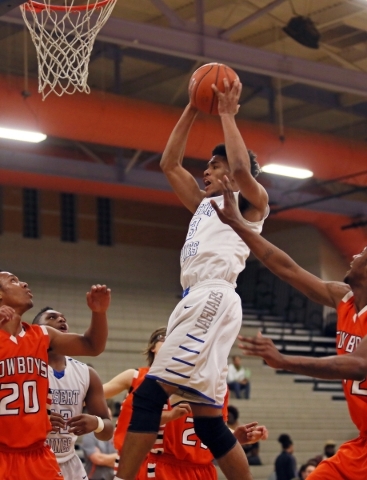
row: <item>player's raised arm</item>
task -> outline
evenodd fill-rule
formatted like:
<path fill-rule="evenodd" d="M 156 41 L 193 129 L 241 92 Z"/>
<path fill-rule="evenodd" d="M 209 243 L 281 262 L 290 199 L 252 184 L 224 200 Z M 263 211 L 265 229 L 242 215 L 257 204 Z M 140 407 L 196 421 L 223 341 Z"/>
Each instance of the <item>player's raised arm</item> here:
<path fill-rule="evenodd" d="M 129 390 L 132 384 L 134 374 L 138 371 L 134 369 L 128 369 L 121 373 L 116 376 L 109 381 L 103 384 L 104 396 L 108 399 L 113 397 L 121 393 L 126 390 Z"/>
<path fill-rule="evenodd" d="M 176 194 L 185 206 L 193 213 L 194 213 L 205 195 L 205 192 L 201 191 L 197 182 L 193 176 L 182 165 L 186 145 L 189 133 L 197 114 L 197 109 L 190 104 L 185 109 L 170 136 L 160 162 L 161 167 L 168 180 Z"/>
<path fill-rule="evenodd" d="M 72 356 L 78 356 L 82 355 L 91 356 L 97 356 L 103 352 L 106 344 L 108 333 L 107 318 L 106 313 L 110 303 L 111 291 L 104 285 L 93 285 L 87 295 L 87 302 L 88 306 L 92 312 L 92 316 L 90 325 L 86 332 L 82 335 L 71 333 L 62 333 L 51 327 L 46 327 L 50 337 L 50 347 L 54 353 Z"/>
<path fill-rule="evenodd" d="M 288 283 L 300 291 L 313 301 L 325 305 L 330 306 L 335 308 L 343 297 L 350 291 L 350 287 L 342 282 L 326 282 L 303 269 L 290 257 L 284 252 L 256 233 L 246 226 L 240 213 L 228 179 L 225 177 L 223 185 L 224 205 L 223 209 L 219 209 L 216 203 L 212 200 L 211 202 L 222 222 L 230 225 L 249 247 L 252 252 L 267 268 L 284 281 Z"/>
<path fill-rule="evenodd" d="M 254 221 L 262 220 L 266 214 L 268 202 L 268 196 L 266 191 L 263 186 L 259 184 L 251 172 L 251 165 L 248 150 L 240 132 L 236 124 L 235 117 L 239 108 L 238 104 L 241 93 L 242 87 L 241 83 L 236 79 L 231 87 L 230 86 L 227 79 L 224 79 L 225 92 L 221 93 L 215 85 L 212 86 L 218 98 L 218 109 L 221 120 L 224 136 L 228 163 L 232 174 L 240 190 L 242 196 L 250 203 L 252 207 L 258 211 L 257 217 L 248 219 Z"/>

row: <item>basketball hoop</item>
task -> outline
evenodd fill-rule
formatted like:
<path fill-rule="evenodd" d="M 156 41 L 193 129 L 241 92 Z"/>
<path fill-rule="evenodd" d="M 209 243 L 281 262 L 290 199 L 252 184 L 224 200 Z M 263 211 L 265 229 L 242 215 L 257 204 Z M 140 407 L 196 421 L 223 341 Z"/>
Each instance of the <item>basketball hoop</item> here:
<path fill-rule="evenodd" d="M 73 0 L 67 4 L 67 0 L 62 0 L 64 5 L 51 5 L 50 0 L 46 0 L 42 3 L 30 0 L 20 6 L 23 18 L 30 32 L 32 40 L 36 48 L 38 61 L 39 90 L 44 100 L 52 91 L 59 96 L 65 94 L 72 94 L 76 91 L 90 93 L 90 88 L 87 84 L 88 76 L 88 68 L 91 52 L 97 35 L 110 16 L 117 0 L 102 0 L 96 3 L 92 3 L 88 0 L 85 5 L 75 5 Z"/>

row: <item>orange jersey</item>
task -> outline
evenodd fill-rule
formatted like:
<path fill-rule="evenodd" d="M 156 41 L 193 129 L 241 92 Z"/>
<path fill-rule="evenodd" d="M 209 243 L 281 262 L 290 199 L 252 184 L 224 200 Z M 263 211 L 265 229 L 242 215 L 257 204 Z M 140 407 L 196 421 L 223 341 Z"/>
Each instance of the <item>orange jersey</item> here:
<path fill-rule="evenodd" d="M 0 476 L 1 480 L 18 480 L 22 479 L 33 480 L 64 480 L 63 476 L 54 454 L 47 444 L 37 445 L 24 450 L 18 450 L 12 449 L 0 451 Z"/>
<path fill-rule="evenodd" d="M 49 338 L 46 328 L 38 325 L 30 325 L 22 323 L 23 331 L 16 337 L 0 329 L 0 442 L 0 447 L 11 448 L 26 448 L 38 442 L 44 442 L 51 427 L 48 414 L 51 401 L 48 388 L 48 358 Z"/>
<path fill-rule="evenodd" d="M 158 435 L 156 442 L 151 453 L 163 453 L 173 456 L 177 460 L 199 465 L 209 464 L 213 461 L 213 457 L 210 451 L 200 440 L 195 433 L 192 414 L 189 414 L 161 426 Z M 228 391 L 227 389 L 223 409 L 223 416 L 225 421 L 227 421 Z M 168 410 L 173 408 L 168 404 Z M 158 459 L 159 462 L 159 454 Z"/>
<path fill-rule="evenodd" d="M 114 446 L 117 451 L 121 450 L 131 418 L 132 414 L 132 405 L 133 397 L 132 392 L 138 388 L 143 381 L 150 367 L 144 367 L 136 370 L 136 376 L 134 376 L 129 392 L 122 404 L 120 412 L 114 433 L 113 442 L 114 440 Z"/>
<path fill-rule="evenodd" d="M 360 436 L 355 439 L 347 442 L 340 446 L 335 455 L 322 461 L 312 473 L 306 478 L 309 480 L 366 480 L 367 462 L 367 437 Z"/>
<path fill-rule="evenodd" d="M 337 354 L 341 354 L 351 353 L 357 348 L 363 337 L 367 335 L 367 305 L 357 314 L 354 304 L 354 297 L 351 291 L 342 300 L 339 304 L 337 310 L 338 315 L 337 332 Z M 361 381 L 357 380 L 344 380 L 343 385 L 345 396 L 347 401 L 350 414 L 352 420 L 362 434 L 367 435 L 367 378 Z"/>

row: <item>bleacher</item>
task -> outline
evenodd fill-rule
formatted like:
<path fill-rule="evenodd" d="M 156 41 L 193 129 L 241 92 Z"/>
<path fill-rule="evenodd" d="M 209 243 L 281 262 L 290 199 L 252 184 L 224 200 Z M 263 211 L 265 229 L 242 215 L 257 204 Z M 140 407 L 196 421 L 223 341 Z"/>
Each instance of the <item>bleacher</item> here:
<path fill-rule="evenodd" d="M 255 328 L 271 339 L 281 353 L 292 355 L 309 355 L 315 357 L 319 357 L 336 354 L 335 341 L 335 336 L 329 336 L 331 323 L 326 325 L 323 316 L 323 307 L 310 301 L 307 297 L 279 279 L 257 261 L 251 261 L 239 276 L 237 290 L 242 299 L 243 311 L 243 321 L 245 326 Z M 336 393 L 342 393 L 341 382 L 314 379 L 306 377 L 301 381 L 311 383 L 314 391 L 324 391 Z M 335 395 L 331 398 L 338 400 L 343 399 L 344 395 Z M 328 320 L 335 321 L 335 315 L 329 313 Z M 288 373 L 280 371 L 279 374 Z M 294 380 L 300 382 L 300 378 Z"/>

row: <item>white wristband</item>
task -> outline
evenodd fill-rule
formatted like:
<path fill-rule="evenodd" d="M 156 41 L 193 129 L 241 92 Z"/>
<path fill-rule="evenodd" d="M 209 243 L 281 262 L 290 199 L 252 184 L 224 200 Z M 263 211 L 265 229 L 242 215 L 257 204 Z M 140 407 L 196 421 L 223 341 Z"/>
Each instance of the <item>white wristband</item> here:
<path fill-rule="evenodd" d="M 98 424 L 97 428 L 93 431 L 96 433 L 100 433 L 104 429 L 105 425 L 101 417 L 97 416 L 94 416 L 97 418 Z"/>

